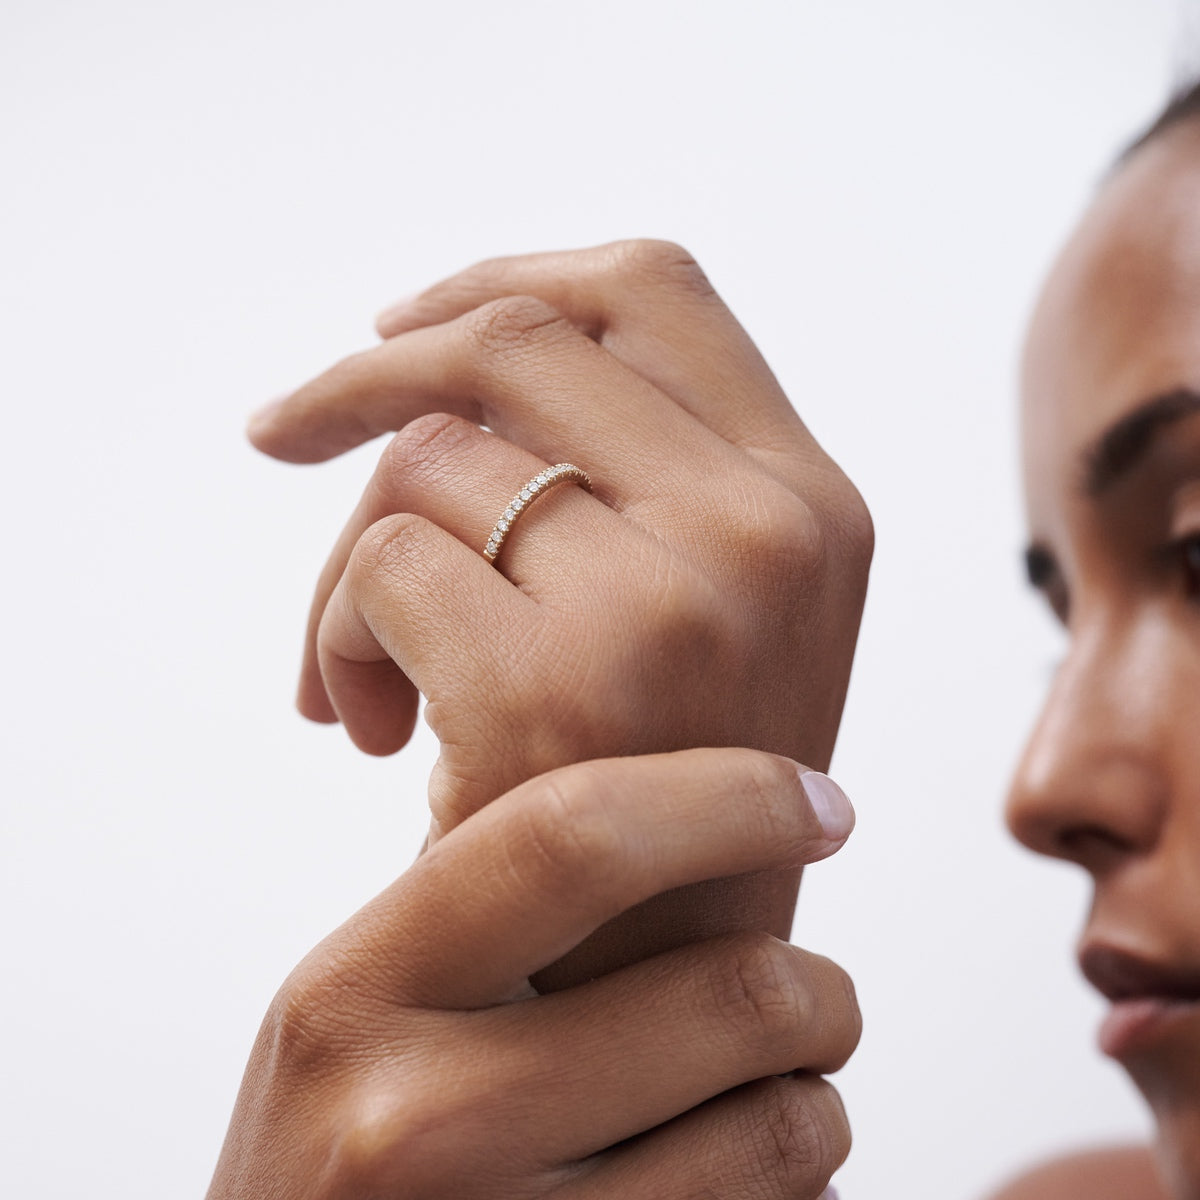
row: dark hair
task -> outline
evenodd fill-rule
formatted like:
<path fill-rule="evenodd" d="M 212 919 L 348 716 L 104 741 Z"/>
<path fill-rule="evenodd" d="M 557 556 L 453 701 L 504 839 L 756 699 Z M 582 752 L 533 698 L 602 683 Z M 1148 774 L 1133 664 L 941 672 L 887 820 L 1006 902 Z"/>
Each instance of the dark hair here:
<path fill-rule="evenodd" d="M 1175 126 L 1200 115 L 1200 79 L 1188 85 L 1178 88 L 1158 115 L 1119 155 L 1116 165 L 1122 165 L 1141 148 Z"/>

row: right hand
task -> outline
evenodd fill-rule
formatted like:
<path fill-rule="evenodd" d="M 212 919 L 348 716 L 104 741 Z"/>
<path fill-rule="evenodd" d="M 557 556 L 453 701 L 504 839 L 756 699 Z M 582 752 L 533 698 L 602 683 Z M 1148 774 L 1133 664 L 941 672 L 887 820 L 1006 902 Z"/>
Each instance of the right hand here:
<path fill-rule="evenodd" d="M 403 876 L 311 953 L 289 977 L 267 1014 L 248 1068 L 208 1200 L 514 1199 L 677 1200 L 700 1195 L 734 1195 L 748 1199 L 818 1197 L 850 1148 L 841 1100 L 820 1074 L 840 1068 L 856 1045 L 861 1024 L 851 982 L 836 965 L 764 934 L 733 935 L 692 944 L 549 996 L 533 996 L 527 979 L 617 913 L 667 889 L 715 877 L 800 866 L 836 851 L 851 826 L 847 814 L 819 819 L 796 763 L 761 751 L 704 749 L 567 766 L 517 787 L 442 839 Z"/>

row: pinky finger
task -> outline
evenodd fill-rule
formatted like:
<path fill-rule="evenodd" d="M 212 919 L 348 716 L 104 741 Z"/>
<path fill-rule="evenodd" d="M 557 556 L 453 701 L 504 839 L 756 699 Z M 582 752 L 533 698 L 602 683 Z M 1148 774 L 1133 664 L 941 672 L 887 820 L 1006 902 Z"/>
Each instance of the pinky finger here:
<path fill-rule="evenodd" d="M 735 1196 L 749 1200 L 813 1200 L 823 1196 L 834 1171 L 845 1161 L 852 1139 L 842 1102 L 833 1086 L 818 1076 L 800 1075 L 759 1080 L 724 1094 L 650 1132 L 594 1157 L 573 1180 L 553 1192 L 554 1200 L 596 1200 L 619 1195 L 625 1200 L 686 1200 L 698 1196 Z"/>
<path fill-rule="evenodd" d="M 322 679 L 335 713 L 356 745 L 370 754 L 391 754 L 407 742 L 415 722 L 418 690 L 431 700 L 469 687 L 471 680 L 496 677 L 505 636 L 524 629 L 534 604 L 480 556 L 430 521 L 408 513 L 378 520 L 360 538 L 322 616 L 317 636 L 317 653 Z M 487 630 L 503 630 L 500 639 L 485 636 Z"/>

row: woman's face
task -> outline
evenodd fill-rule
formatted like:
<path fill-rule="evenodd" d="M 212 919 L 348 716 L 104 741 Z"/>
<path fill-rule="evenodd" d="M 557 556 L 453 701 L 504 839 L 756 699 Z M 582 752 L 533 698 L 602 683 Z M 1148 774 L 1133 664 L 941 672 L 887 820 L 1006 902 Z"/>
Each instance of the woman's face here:
<path fill-rule="evenodd" d="M 1013 782 L 1007 817 L 1015 836 L 1037 851 L 1076 862 L 1091 874 L 1095 895 L 1080 943 L 1080 965 L 1093 984 L 1114 1002 L 1100 1033 L 1101 1048 L 1125 1066 L 1155 1111 L 1163 1163 L 1180 1195 L 1200 1198 L 1200 121 L 1192 120 L 1147 144 L 1107 183 L 1051 273 L 1032 322 L 1023 374 L 1023 462 L 1030 534 L 1030 574 L 1068 630 L 1069 646 Z"/>

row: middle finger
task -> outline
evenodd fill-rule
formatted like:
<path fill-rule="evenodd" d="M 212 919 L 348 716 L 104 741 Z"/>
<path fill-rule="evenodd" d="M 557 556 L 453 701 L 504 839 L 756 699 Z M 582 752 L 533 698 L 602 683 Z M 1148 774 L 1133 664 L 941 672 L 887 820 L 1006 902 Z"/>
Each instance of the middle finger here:
<path fill-rule="evenodd" d="M 484 424 L 550 461 L 567 456 L 601 480 L 603 499 L 621 505 L 643 497 L 647 480 L 682 475 L 690 481 L 720 470 L 746 469 L 748 460 L 636 372 L 632 371 L 544 302 L 528 297 L 505 297 L 448 323 L 415 330 L 347 359 L 283 400 L 271 419 L 253 424 L 250 437 L 263 451 L 295 462 L 328 457 L 330 446 L 345 449 L 381 433 L 397 430 L 424 413 L 450 412 Z"/>
<path fill-rule="evenodd" d="M 762 934 L 720 938 L 679 949 L 554 995 L 501 1006 L 475 1014 L 476 1032 L 495 1078 L 502 1078 L 506 1118 L 517 1146 L 537 1144 L 542 1166 L 582 1159 L 669 1120 L 740 1084 L 798 1069 L 823 1074 L 841 1069 L 857 1044 L 861 1026 L 852 985 L 843 971 L 828 960 Z M 547 1030 L 556 1043 L 573 1047 L 569 1058 L 546 1054 Z M 585 1112 L 576 1101 L 582 1094 L 590 1098 Z M 537 1129 L 537 1138 L 519 1135 Z"/>

